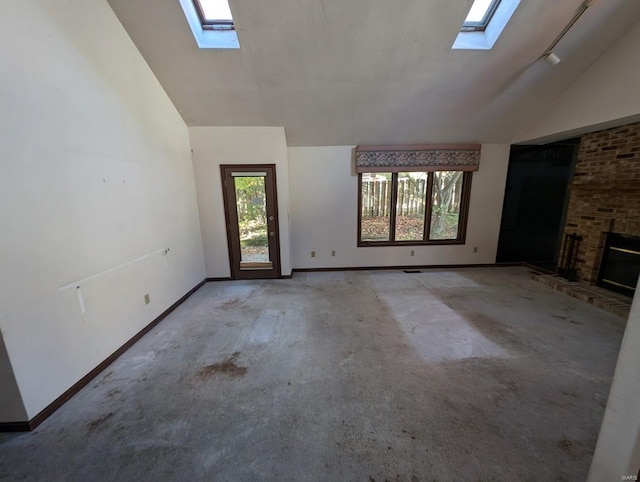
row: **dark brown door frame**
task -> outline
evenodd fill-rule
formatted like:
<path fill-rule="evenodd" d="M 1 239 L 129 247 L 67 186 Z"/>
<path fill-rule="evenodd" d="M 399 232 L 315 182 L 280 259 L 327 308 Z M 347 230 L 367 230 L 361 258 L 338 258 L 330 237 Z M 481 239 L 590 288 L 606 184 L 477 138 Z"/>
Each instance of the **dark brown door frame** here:
<path fill-rule="evenodd" d="M 220 165 L 227 236 L 227 240 L 231 275 L 232 279 L 257 279 L 282 278 L 281 269 L 277 191 L 276 164 L 250 164 L 232 165 L 224 164 Z M 238 222 L 235 194 L 235 189 L 231 172 L 266 172 L 265 185 L 268 241 L 270 258 L 273 264 L 273 270 L 240 270 L 240 264 L 241 254 L 239 241 Z M 270 236 L 269 232 L 274 232 L 275 236 Z M 269 216 L 273 216 L 273 220 L 269 220 Z"/>

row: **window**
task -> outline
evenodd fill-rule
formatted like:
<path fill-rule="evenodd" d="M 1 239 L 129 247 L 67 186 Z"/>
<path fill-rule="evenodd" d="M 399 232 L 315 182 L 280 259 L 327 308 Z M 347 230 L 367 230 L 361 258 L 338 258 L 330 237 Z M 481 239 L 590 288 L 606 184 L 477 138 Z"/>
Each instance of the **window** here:
<path fill-rule="evenodd" d="M 228 0 L 193 0 L 195 6 L 202 25 L 202 28 L 210 30 L 215 29 L 233 29 L 234 27 L 233 20 Z"/>
<path fill-rule="evenodd" d="M 522 0 L 475 0 L 451 49 L 472 50 L 488 50 L 492 49 Z"/>
<path fill-rule="evenodd" d="M 461 31 L 465 32 L 472 31 L 484 31 L 488 25 L 500 2 L 500 0 L 475 0 L 463 24 Z"/>
<path fill-rule="evenodd" d="M 472 174 L 468 171 L 445 171 L 425 172 L 409 171 L 393 173 L 359 173 L 359 202 L 358 246 L 418 245 L 423 244 L 464 244 Z"/>
<path fill-rule="evenodd" d="M 204 49 L 239 49 L 240 45 L 229 5 L 228 0 L 179 0 L 181 6 L 183 10 L 188 24 L 194 36 L 195 41 L 199 48 Z"/>

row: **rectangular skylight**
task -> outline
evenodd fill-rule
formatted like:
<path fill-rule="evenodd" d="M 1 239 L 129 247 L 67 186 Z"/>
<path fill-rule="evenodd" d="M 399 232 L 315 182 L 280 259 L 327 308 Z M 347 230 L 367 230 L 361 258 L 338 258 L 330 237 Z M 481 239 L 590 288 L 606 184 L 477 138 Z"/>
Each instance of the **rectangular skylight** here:
<path fill-rule="evenodd" d="M 498 39 L 522 0 L 475 0 L 451 49 L 470 50 L 488 50 L 492 48 Z"/>
<path fill-rule="evenodd" d="M 463 29 L 468 30 L 470 29 L 475 30 L 484 30 L 488 25 L 500 2 L 500 0 L 475 0 L 463 24 Z"/>
<path fill-rule="evenodd" d="M 208 29 L 233 28 L 233 20 L 228 0 L 193 0 L 195 6 L 201 21 L 203 28 Z"/>
<path fill-rule="evenodd" d="M 239 49 L 240 47 L 237 32 L 236 32 L 228 0 L 178 0 L 184 12 L 187 21 L 198 47 L 204 49 Z"/>

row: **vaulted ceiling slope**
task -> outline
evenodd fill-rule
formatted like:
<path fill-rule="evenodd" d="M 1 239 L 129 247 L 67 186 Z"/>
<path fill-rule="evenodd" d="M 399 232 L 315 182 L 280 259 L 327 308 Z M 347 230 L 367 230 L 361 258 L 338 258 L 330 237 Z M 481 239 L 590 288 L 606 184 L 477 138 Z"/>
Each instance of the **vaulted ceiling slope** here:
<path fill-rule="evenodd" d="M 107 0 L 189 126 L 284 126 L 290 146 L 465 142 L 510 143 L 540 115 L 599 56 L 640 18 L 639 0 L 596 0 L 554 50 L 563 60 L 555 67 L 537 60 L 573 16 L 583 0 L 523 0 L 491 51 L 451 50 L 452 45 L 471 4 L 472 0 L 268 0 L 230 0 L 241 48 L 237 50 L 200 50 L 196 45 L 178 0 Z"/>

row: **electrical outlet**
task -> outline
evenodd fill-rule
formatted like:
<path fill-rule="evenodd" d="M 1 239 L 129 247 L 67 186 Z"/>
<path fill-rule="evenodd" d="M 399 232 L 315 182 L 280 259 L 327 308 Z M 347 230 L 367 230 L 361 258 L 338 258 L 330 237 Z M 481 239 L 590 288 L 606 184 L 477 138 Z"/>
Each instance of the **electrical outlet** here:
<path fill-rule="evenodd" d="M 473 252 L 476 253 L 478 252 L 478 248 L 477 246 L 473 248 Z"/>
<path fill-rule="evenodd" d="M 413 250 L 410 251 L 410 256 L 415 256 L 415 251 Z"/>
<path fill-rule="evenodd" d="M 148 305 L 150 302 L 150 295 L 145 293 L 144 298 L 145 305 Z"/>
<path fill-rule="evenodd" d="M 311 256 L 312 258 L 316 257 L 316 253 L 315 251 L 311 251 Z"/>
<path fill-rule="evenodd" d="M 331 256 L 334 257 L 336 256 L 336 251 L 334 250 L 331 251 Z"/>

